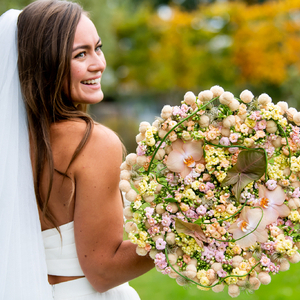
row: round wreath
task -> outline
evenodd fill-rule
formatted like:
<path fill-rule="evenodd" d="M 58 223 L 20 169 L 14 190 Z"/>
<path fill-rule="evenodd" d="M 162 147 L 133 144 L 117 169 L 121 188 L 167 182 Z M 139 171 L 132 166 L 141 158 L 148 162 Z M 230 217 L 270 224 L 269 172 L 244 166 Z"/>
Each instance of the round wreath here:
<path fill-rule="evenodd" d="M 257 290 L 261 284 L 269 284 L 271 280 L 270 274 L 288 270 L 290 262 L 295 263 L 300 260 L 300 256 L 297 251 L 300 244 L 300 189 L 300 135 L 299 131 L 300 113 L 293 108 L 288 108 L 287 102 L 279 102 L 275 105 L 266 93 L 256 97 L 248 90 L 243 91 L 238 98 L 217 85 L 208 90 L 202 91 L 196 96 L 191 92 L 187 92 L 180 106 L 164 105 L 160 116 L 152 124 L 141 122 L 136 140 L 138 145 L 136 152 L 129 154 L 121 167 L 120 188 L 131 205 L 124 208 L 124 214 L 127 220 L 125 229 L 131 242 L 137 245 L 137 254 L 148 255 L 154 259 L 157 270 L 175 279 L 179 285 L 194 284 L 201 290 L 222 291 L 227 284 L 229 296 L 235 297 L 239 295 L 241 289 Z"/>

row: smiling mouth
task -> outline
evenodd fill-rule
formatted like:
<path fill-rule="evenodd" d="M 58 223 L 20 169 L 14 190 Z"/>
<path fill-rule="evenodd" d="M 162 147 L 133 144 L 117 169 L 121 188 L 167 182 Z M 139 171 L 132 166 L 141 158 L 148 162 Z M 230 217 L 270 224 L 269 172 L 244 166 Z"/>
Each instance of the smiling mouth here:
<path fill-rule="evenodd" d="M 101 79 L 102 78 L 98 78 L 96 79 L 83 81 L 81 82 L 82 84 L 91 85 L 95 85 L 100 83 Z"/>

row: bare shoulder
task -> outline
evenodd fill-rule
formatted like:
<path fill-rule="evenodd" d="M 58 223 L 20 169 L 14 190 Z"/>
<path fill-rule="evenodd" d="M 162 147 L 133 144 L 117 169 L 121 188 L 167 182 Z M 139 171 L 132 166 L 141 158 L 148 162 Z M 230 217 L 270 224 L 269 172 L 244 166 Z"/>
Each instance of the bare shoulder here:
<path fill-rule="evenodd" d="M 107 158 L 110 154 L 114 155 L 120 153 L 118 154 L 122 155 L 122 144 L 117 134 L 110 129 L 103 125 L 98 123 L 95 123 L 88 142 L 86 146 L 86 152 L 95 151 L 100 154 L 101 153 L 105 153 Z"/>
<path fill-rule="evenodd" d="M 78 157 L 72 167 L 78 165 L 89 163 L 95 163 L 99 162 L 103 164 L 106 161 L 112 164 L 115 159 L 117 164 L 120 162 L 119 158 L 122 159 L 122 143 L 116 134 L 111 130 L 103 125 L 96 123 L 94 123 L 87 142 L 81 151 Z M 78 119 L 80 120 L 73 120 L 58 122 L 51 125 L 51 145 L 53 153 L 54 161 L 61 171 L 67 167 L 75 151 L 82 140 L 87 129 L 87 125 L 85 121 Z"/>
<path fill-rule="evenodd" d="M 121 142 L 118 136 L 110 129 L 101 124 L 95 123 L 93 127 L 88 140 L 85 146 L 80 153 L 75 163 L 77 171 L 81 173 L 81 174 L 85 173 L 86 169 L 93 169 L 95 168 L 103 170 L 117 167 L 118 170 L 122 161 L 122 157 L 123 147 Z M 83 168 L 85 170 L 83 173 Z"/>

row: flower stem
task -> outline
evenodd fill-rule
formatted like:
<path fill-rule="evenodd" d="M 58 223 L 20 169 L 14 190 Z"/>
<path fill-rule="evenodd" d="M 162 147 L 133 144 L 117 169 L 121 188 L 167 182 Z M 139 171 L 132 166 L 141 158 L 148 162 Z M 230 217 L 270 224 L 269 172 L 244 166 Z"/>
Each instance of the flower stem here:
<path fill-rule="evenodd" d="M 204 104 L 197 109 L 192 113 L 185 118 L 183 119 L 168 131 L 166 135 L 164 136 L 159 144 L 153 153 L 147 172 L 147 175 L 149 175 L 153 161 L 158 150 L 166 139 L 169 134 L 176 128 L 182 124 L 184 122 L 196 114 L 201 110 L 202 110 L 208 105 L 217 99 L 219 98 L 217 97 L 214 98 L 205 104 Z"/>

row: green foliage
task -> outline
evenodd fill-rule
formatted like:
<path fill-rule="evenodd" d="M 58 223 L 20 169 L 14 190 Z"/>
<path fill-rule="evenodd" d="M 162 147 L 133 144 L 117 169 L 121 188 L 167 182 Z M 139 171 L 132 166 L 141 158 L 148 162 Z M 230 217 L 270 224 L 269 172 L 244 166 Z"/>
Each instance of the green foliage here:
<path fill-rule="evenodd" d="M 222 293 L 215 293 L 211 291 L 201 291 L 193 285 L 191 285 L 184 287 L 180 286 L 172 279 L 165 275 L 160 274 L 156 269 L 154 269 L 144 275 L 130 282 L 130 285 L 136 289 L 142 300 L 151 300 L 155 299 L 162 300 L 168 299 L 177 300 L 197 300 L 201 299 L 210 300 L 233 300 L 227 293 L 227 287 Z M 298 299 L 300 292 L 299 278 L 300 274 L 300 270 L 298 264 L 292 264 L 290 270 L 286 272 L 281 272 L 273 276 L 270 284 L 265 286 L 261 285 L 259 289 L 253 293 L 250 293 L 246 291 L 242 291 L 238 299 L 253 300 L 291 300 Z"/>
<path fill-rule="evenodd" d="M 237 199 L 239 199 L 241 193 L 244 188 L 251 182 L 258 180 L 262 177 L 266 170 L 266 163 L 267 163 L 265 154 L 263 150 L 253 149 L 244 150 L 239 153 L 238 158 L 236 163 L 228 172 L 226 178 L 222 182 L 221 186 L 233 185 L 233 191 Z"/>

